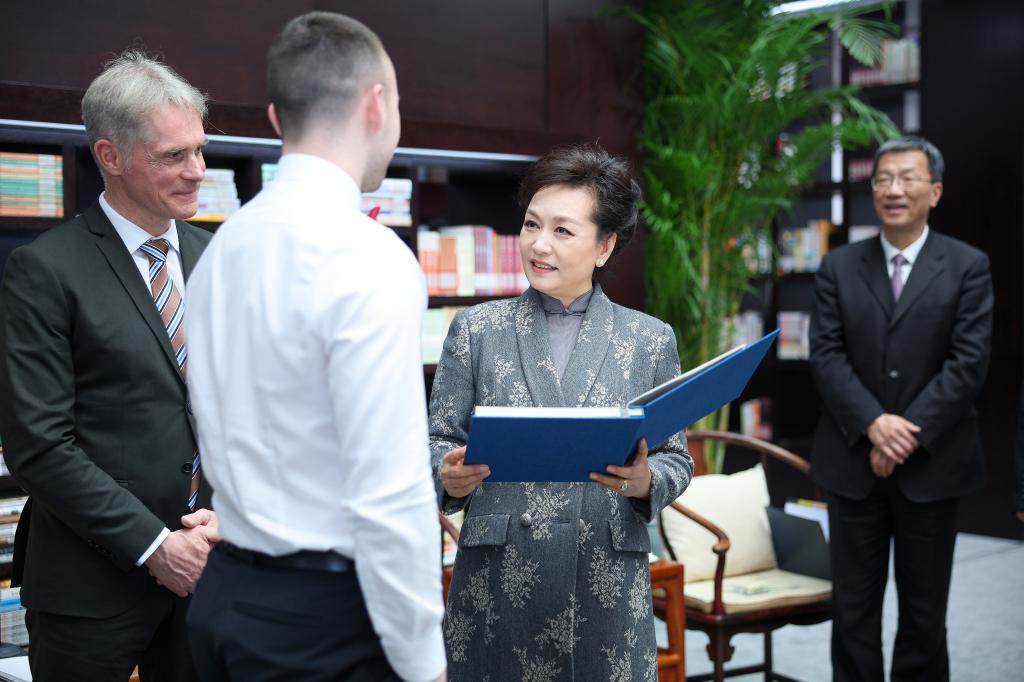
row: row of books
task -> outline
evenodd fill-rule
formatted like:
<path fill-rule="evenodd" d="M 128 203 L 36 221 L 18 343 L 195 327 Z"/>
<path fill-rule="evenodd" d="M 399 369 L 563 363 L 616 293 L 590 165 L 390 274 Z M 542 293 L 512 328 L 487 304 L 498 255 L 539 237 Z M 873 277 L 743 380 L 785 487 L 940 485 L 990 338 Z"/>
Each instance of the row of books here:
<path fill-rule="evenodd" d="M 360 210 L 365 214 L 377 209 L 376 219 L 382 224 L 393 227 L 408 227 L 412 225 L 411 205 L 413 186 L 412 180 L 405 178 L 389 178 L 384 179 L 380 187 L 373 191 L 362 194 Z M 276 173 L 277 163 L 262 163 L 261 168 L 262 185 L 265 186 L 272 181 Z"/>
<path fill-rule="evenodd" d="M 407 227 L 412 225 L 412 219 L 410 208 L 412 193 L 412 180 L 401 178 L 385 178 L 379 188 L 375 191 L 363 193 L 361 199 L 361 212 L 369 213 L 376 208 L 379 212 L 376 219 L 381 223 L 393 227 Z"/>
<path fill-rule="evenodd" d="M 836 227 L 828 220 L 809 220 L 807 227 L 788 227 L 781 230 L 779 236 L 779 266 L 782 272 L 812 272 L 817 270 L 822 258 L 829 248 L 829 237 Z"/>
<path fill-rule="evenodd" d="M 882 59 L 879 67 L 858 67 L 850 69 L 850 84 L 862 86 L 877 86 L 920 81 L 920 45 L 916 36 L 897 39 L 883 39 L 882 44 Z"/>
<path fill-rule="evenodd" d="M 0 641 L 26 647 L 29 643 L 28 633 L 25 623 L 25 610 L 21 603 L 20 596 L 20 587 L 8 587 L 0 589 Z"/>
<path fill-rule="evenodd" d="M 529 286 L 520 261 L 518 235 L 499 235 L 492 227 L 479 225 L 444 226 L 437 231 L 424 230 L 417 233 L 417 253 L 425 274 L 429 295 L 436 296 L 518 295 Z"/>
<path fill-rule="evenodd" d="M 438 364 L 442 353 L 443 344 L 454 316 L 461 310 L 465 309 L 465 306 L 443 306 L 445 307 L 429 308 L 425 311 L 422 334 L 422 351 L 424 364 Z"/>
<path fill-rule="evenodd" d="M 189 220 L 204 222 L 223 222 L 241 207 L 233 170 L 225 169 L 208 168 L 200 187 L 198 200 L 199 204 L 198 212 Z"/>
<path fill-rule="evenodd" d="M 48 154 L 0 152 L 0 216 L 19 217 L 64 217 L 63 183 L 63 165 L 61 156 Z"/>
<path fill-rule="evenodd" d="M 777 315 L 777 326 L 780 332 L 776 346 L 777 350 L 777 358 L 785 360 L 797 360 L 809 358 L 809 336 L 810 314 L 802 311 L 779 311 Z"/>

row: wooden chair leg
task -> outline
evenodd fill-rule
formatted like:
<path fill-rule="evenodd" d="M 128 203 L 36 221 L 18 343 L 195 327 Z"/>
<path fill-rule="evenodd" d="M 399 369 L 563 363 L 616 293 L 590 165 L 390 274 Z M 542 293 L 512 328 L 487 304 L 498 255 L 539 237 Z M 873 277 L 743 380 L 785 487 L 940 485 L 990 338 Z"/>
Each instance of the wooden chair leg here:
<path fill-rule="evenodd" d="M 707 647 L 708 654 L 713 663 L 713 678 L 714 682 L 724 682 L 726 676 L 725 669 L 725 665 L 731 658 L 734 652 L 734 648 L 730 644 L 731 637 L 723 633 L 709 633 L 709 643 Z"/>
<path fill-rule="evenodd" d="M 764 632 L 764 678 L 765 682 L 773 682 L 774 678 L 773 668 L 772 639 L 772 635 L 771 631 Z"/>

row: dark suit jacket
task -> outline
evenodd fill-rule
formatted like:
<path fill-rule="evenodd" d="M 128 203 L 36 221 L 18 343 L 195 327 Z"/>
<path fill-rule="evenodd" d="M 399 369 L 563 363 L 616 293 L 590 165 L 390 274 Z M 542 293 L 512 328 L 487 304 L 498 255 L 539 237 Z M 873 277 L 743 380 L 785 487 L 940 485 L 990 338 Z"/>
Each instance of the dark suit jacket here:
<path fill-rule="evenodd" d="M 196 443 L 185 386 L 174 359 L 167 334 L 150 293 L 128 251 L 97 202 L 83 214 L 43 234 L 32 243 L 14 251 L 7 262 L 0 297 L 0 426 L 8 465 L 16 481 L 30 494 L 32 507 L 20 524 L 28 523 L 27 546 L 16 546 L 16 561 L 25 560 L 22 602 L 31 609 L 68 615 L 106 617 L 122 612 L 137 602 L 154 579 L 134 564 L 165 526 L 175 531 L 186 508 L 191 476 L 184 466 L 190 464 Z M 177 222 L 185 278 L 190 273 L 211 235 L 186 223 Z M 201 505 L 208 505 L 208 486 L 203 486 Z"/>
<path fill-rule="evenodd" d="M 983 459 L 973 403 L 982 387 L 989 365 L 993 296 L 987 255 L 955 239 L 930 231 L 898 302 L 894 303 L 880 238 L 841 247 L 824 258 L 816 278 L 816 304 L 811 323 L 811 370 L 825 405 L 812 450 L 812 476 L 823 488 L 852 499 L 866 498 L 876 480 L 869 466 L 870 443 L 865 430 L 883 412 L 898 414 L 920 426 L 919 450 L 895 469 L 894 477 L 905 497 L 921 503 L 969 494 L 984 484 Z"/>

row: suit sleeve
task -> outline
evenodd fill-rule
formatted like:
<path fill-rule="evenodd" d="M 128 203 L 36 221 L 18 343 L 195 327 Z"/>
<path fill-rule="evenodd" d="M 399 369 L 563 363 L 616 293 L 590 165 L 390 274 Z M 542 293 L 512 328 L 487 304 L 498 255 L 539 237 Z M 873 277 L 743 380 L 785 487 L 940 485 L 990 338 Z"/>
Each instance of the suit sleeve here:
<path fill-rule="evenodd" d="M 866 431 L 872 422 L 885 411 L 879 401 L 864 385 L 852 367 L 847 352 L 847 331 L 844 327 L 838 295 L 838 285 L 832 259 L 826 255 L 816 276 L 815 299 L 810 328 L 810 366 L 815 383 L 827 410 L 836 421 L 849 445 L 853 445 Z"/>
<path fill-rule="evenodd" d="M 466 445 L 468 439 L 469 421 L 475 405 L 475 386 L 473 377 L 469 326 L 465 311 L 460 311 L 454 318 L 443 346 L 442 355 L 437 367 L 430 399 L 429 420 L 429 435 L 433 475 L 440 509 L 446 514 L 452 514 L 464 508 L 470 496 L 452 498 L 446 493 L 441 482 L 439 473 L 443 456 L 451 450 Z"/>
<path fill-rule="evenodd" d="M 645 500 L 629 498 L 634 509 L 646 524 L 653 521 L 658 512 L 680 496 L 692 480 L 693 461 L 688 451 L 685 430 L 673 435 L 660 444 L 647 444 L 650 448 L 648 462 L 651 472 L 651 486 L 649 498 Z M 662 349 L 657 361 L 653 387 L 680 375 L 680 364 L 676 339 L 672 328 L 666 324 L 663 329 L 663 335 L 660 344 Z"/>
<path fill-rule="evenodd" d="M 32 496 L 34 503 L 47 509 L 90 545 L 115 562 L 123 570 L 129 570 L 163 529 L 163 522 L 101 468 L 75 442 L 75 378 L 71 328 L 73 313 L 58 276 L 32 249 L 15 249 L 7 261 L 0 300 L 0 421 L 7 463 L 16 481 Z"/>
<path fill-rule="evenodd" d="M 939 372 L 928 382 L 902 415 L 922 428 L 916 439 L 923 447 L 929 447 L 951 426 L 968 413 L 980 392 L 987 374 L 990 357 L 992 323 L 993 293 L 988 258 L 982 254 L 970 263 L 962 279 L 956 315 L 947 347 L 946 357 Z"/>

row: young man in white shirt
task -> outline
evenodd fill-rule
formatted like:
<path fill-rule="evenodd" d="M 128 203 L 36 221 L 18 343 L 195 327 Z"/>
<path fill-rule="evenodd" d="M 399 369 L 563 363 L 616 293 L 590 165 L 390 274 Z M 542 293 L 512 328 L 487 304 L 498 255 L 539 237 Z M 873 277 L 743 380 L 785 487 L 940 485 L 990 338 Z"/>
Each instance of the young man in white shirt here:
<path fill-rule="evenodd" d="M 401 132 L 394 67 L 376 35 L 359 22 L 338 14 L 315 12 L 293 19 L 273 42 L 268 55 L 269 118 L 284 142 L 275 180 L 220 228 L 189 282 L 190 383 L 207 476 L 214 488 L 223 541 L 200 581 L 189 615 L 193 652 L 203 679 L 346 679 L 427 681 L 445 678 L 438 525 L 429 463 L 419 331 L 427 297 L 417 260 L 394 233 L 359 212 L 360 192 L 375 189 L 383 178 Z"/>

